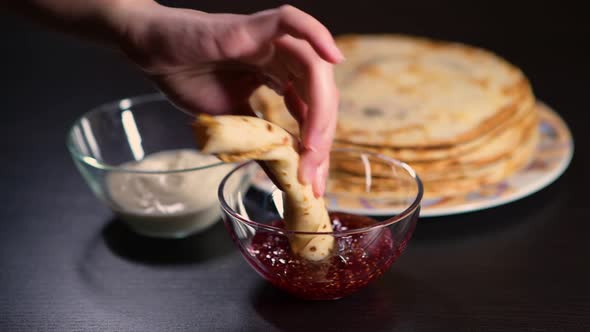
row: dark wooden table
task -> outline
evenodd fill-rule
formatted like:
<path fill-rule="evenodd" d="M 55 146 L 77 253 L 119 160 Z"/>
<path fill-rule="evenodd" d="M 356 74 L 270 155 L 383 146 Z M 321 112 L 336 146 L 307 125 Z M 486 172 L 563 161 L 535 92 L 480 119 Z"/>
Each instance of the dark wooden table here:
<path fill-rule="evenodd" d="M 72 164 L 64 145 L 67 128 L 81 113 L 102 102 L 151 91 L 151 84 L 117 55 L 88 44 L 45 31 L 19 19 L 0 15 L 0 114 L 0 330 L 32 331 L 36 330 L 155 331 L 185 330 L 212 331 L 330 330 L 339 331 L 405 330 L 548 331 L 590 330 L 590 222 L 589 183 L 590 130 L 587 124 L 589 109 L 589 55 L 581 46 L 589 41 L 588 25 L 584 10 L 564 2 L 554 2 L 549 6 L 537 2 L 529 8 L 521 2 L 435 1 L 387 1 L 339 2 L 293 1 L 322 20 L 335 32 L 404 32 L 462 41 L 494 50 L 522 68 L 531 79 L 538 97 L 559 111 L 571 127 L 576 141 L 576 154 L 568 171 L 555 183 L 540 192 L 515 203 L 482 212 L 420 221 L 408 250 L 382 279 L 354 296 L 333 302 L 304 302 L 290 297 L 270 287 L 243 262 L 220 223 L 205 234 L 180 241 L 158 241 L 136 237 L 112 219 L 111 213 L 95 199 Z M 211 1 L 193 3 L 205 10 L 246 12 L 278 5 L 272 1 Z"/>

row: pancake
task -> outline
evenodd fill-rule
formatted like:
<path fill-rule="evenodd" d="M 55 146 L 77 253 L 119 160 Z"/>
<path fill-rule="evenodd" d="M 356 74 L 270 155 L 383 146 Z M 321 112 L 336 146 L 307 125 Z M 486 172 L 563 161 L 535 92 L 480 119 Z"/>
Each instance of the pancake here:
<path fill-rule="evenodd" d="M 532 139 L 533 131 L 537 131 L 537 126 L 538 118 L 536 113 L 531 113 L 527 118 L 518 125 L 508 129 L 487 142 L 479 148 L 470 153 L 454 157 L 432 161 L 420 162 L 406 162 L 425 180 L 441 178 L 454 178 L 461 174 L 461 176 L 473 169 L 480 169 L 493 164 L 513 154 L 515 147 L 526 144 L 526 141 Z M 364 163 L 353 157 L 349 157 L 344 153 L 340 153 L 338 159 L 334 158 L 331 163 L 333 168 L 350 172 L 354 174 L 365 174 Z M 390 170 L 382 165 L 373 165 L 372 174 L 380 176 L 389 174 Z M 380 151 L 382 155 L 395 158 L 385 151 Z M 356 150 L 360 147 L 354 147 Z"/>
<path fill-rule="evenodd" d="M 443 177 L 436 179 L 428 179 L 424 181 L 425 197 L 427 198 L 458 195 L 467 193 L 486 185 L 496 183 L 513 174 L 527 165 L 535 152 L 539 135 L 538 130 L 531 130 L 524 140 L 522 145 L 516 147 L 510 155 L 496 162 L 485 167 L 475 168 L 470 171 L 466 171 L 458 177 Z M 404 197 L 403 193 L 410 185 L 402 179 L 397 179 L 390 174 L 389 177 L 373 175 L 370 189 L 367 188 L 366 178 L 358 174 L 332 168 L 328 185 L 328 192 L 345 193 L 352 195 L 361 195 L 365 197 L 384 197 L 393 198 L 397 196 Z"/>
<path fill-rule="evenodd" d="M 477 150 L 484 148 L 491 142 L 508 130 L 514 130 L 514 127 L 521 127 L 523 122 L 531 121 L 532 118 L 536 118 L 536 107 L 531 108 L 527 106 L 515 114 L 509 120 L 487 133 L 467 142 L 457 145 L 440 148 L 398 148 L 363 145 L 344 142 L 336 140 L 333 145 L 334 148 L 355 148 L 381 154 L 410 163 L 413 162 L 431 162 L 435 161 L 461 157 L 469 154 Z"/>
<path fill-rule="evenodd" d="M 510 119 L 519 111 L 525 112 L 534 104 L 534 97 L 528 81 L 520 70 L 492 53 L 477 48 L 455 43 L 442 42 L 413 37 L 390 35 L 354 35 L 336 38 L 347 59 L 344 64 L 336 67 L 335 74 L 341 97 L 336 141 L 379 147 L 410 148 L 448 147 L 467 142 L 486 134 Z M 280 98 L 262 88 L 255 94 L 253 104 L 268 119 L 289 130 L 296 128 Z"/>
<path fill-rule="evenodd" d="M 198 146 L 202 152 L 214 154 L 224 162 L 246 161 L 252 159 L 264 163 L 265 169 L 275 182 L 284 191 L 284 220 L 287 230 L 301 232 L 328 232 L 333 228 L 323 198 L 318 198 L 314 195 L 310 184 L 304 184 L 300 183 L 297 176 L 299 164 L 299 154 L 296 149 L 294 139 L 283 129 L 262 119 L 248 116 L 237 116 L 229 115 L 212 117 L 208 115 L 200 115 L 193 124 L 195 137 Z M 328 257 L 334 247 L 334 238 L 330 235 L 292 234 L 289 238 L 290 245 L 293 252 L 311 261 L 319 261 Z"/>
<path fill-rule="evenodd" d="M 519 69 L 491 52 L 467 45 L 399 35 L 348 35 L 337 37 L 337 43 L 348 60 L 335 68 L 335 80 L 340 92 L 340 106 L 334 148 L 349 148 L 376 153 L 408 163 L 419 175 L 424 183 L 426 197 L 450 196 L 464 194 L 489 184 L 501 181 L 526 165 L 535 151 L 538 138 L 538 108 L 529 81 Z M 365 177 L 366 166 L 358 160 L 340 153 L 341 157 L 332 159 L 328 189 L 343 195 L 363 195 L 367 197 L 390 198 L 400 197 L 408 181 L 392 178 L 391 169 L 381 164 L 371 165 L 372 182 L 368 189 Z M 256 91 L 251 100 L 254 108 L 266 119 L 297 135 L 298 131 L 297 123 L 288 112 L 281 97 L 264 87 Z"/>

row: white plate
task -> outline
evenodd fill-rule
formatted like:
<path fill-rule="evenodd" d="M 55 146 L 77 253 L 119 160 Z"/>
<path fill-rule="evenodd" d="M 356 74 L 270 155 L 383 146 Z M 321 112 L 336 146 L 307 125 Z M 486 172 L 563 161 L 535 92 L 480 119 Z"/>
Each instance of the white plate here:
<path fill-rule="evenodd" d="M 535 154 L 529 165 L 510 177 L 499 183 L 486 186 L 464 195 L 429 198 L 422 200 L 421 217 L 429 217 L 442 216 L 481 210 L 512 202 L 532 194 L 554 182 L 567 168 L 573 156 L 574 147 L 571 134 L 567 126 L 557 113 L 545 105 L 540 103 L 538 107 L 540 119 L 539 123 L 540 141 Z M 388 216 L 396 214 L 399 210 L 382 206 L 372 206 L 361 198 L 356 202 L 340 202 L 328 193 L 326 199 L 329 209 L 348 213 L 379 216 Z M 262 191 L 271 192 L 275 186 L 262 174 L 256 174 L 253 178 L 253 185 Z"/>

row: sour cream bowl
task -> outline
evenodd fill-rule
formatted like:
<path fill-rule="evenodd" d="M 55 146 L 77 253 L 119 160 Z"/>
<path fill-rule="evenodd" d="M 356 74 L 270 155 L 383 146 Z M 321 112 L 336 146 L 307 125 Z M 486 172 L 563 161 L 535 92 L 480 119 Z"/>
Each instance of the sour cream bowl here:
<path fill-rule="evenodd" d="M 225 164 L 212 156 L 201 154 L 196 148 L 191 123 L 193 118 L 189 115 L 179 111 L 160 94 L 150 94 L 121 100 L 100 106 L 82 115 L 72 126 L 67 137 L 67 147 L 76 166 L 94 194 L 136 233 L 150 237 L 181 238 L 205 230 L 220 220 L 220 209 L 216 193 L 219 184 L 223 178 L 235 165 Z M 236 190 L 245 181 L 237 181 L 233 184 Z M 248 177 L 249 171 L 245 168 L 241 176 Z"/>

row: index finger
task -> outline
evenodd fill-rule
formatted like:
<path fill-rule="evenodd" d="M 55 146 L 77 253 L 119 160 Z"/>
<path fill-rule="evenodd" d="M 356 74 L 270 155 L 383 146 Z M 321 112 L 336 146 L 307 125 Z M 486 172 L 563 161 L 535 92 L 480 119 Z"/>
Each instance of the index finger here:
<path fill-rule="evenodd" d="M 290 36 L 286 36 L 277 41 L 279 54 L 283 56 L 283 60 L 291 63 L 298 62 L 303 71 L 303 75 L 296 75 L 293 84 L 297 94 L 307 106 L 305 120 L 301 129 L 302 142 L 300 178 L 304 183 L 317 179 L 319 166 L 327 163 L 336 125 L 338 102 L 338 91 L 335 84 L 333 74 L 333 66 L 319 58 L 312 47 L 306 42 Z M 323 184 L 315 185 L 314 186 L 315 192 L 321 194 L 323 190 Z M 319 182 L 313 181 L 314 184 Z"/>
<path fill-rule="evenodd" d="M 341 52 L 336 45 L 332 35 L 325 26 L 312 16 L 290 5 L 284 5 L 278 8 L 260 12 L 251 16 L 247 25 L 249 36 L 253 39 L 255 43 L 264 43 L 287 34 L 297 38 L 306 40 L 323 59 L 332 63 L 340 63 L 344 58 Z"/>
<path fill-rule="evenodd" d="M 304 149 L 301 159 L 303 171 L 308 172 L 306 176 L 314 178 L 314 190 L 318 197 L 323 194 L 326 178 L 325 172 L 329 164 L 329 156 L 335 132 L 337 119 L 338 102 L 339 96 L 333 80 L 332 70 L 331 66 L 324 68 L 320 68 L 312 73 L 308 90 L 309 98 L 307 115 L 302 130 L 302 141 Z M 311 166 L 312 170 L 306 170 Z M 325 169 L 321 169 L 322 164 Z"/>

